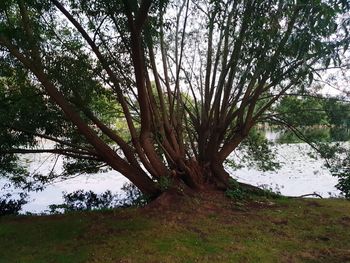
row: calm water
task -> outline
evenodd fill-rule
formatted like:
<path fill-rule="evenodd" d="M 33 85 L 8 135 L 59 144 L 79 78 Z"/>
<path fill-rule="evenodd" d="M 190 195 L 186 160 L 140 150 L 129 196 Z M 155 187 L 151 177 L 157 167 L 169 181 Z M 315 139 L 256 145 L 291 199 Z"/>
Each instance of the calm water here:
<path fill-rule="evenodd" d="M 255 169 L 242 168 L 236 171 L 228 169 L 233 177 L 243 182 L 265 187 L 279 191 L 284 195 L 295 196 L 316 192 L 325 197 L 339 195 L 339 191 L 335 187 L 337 181 L 323 165 L 322 160 L 311 159 L 307 154 L 310 146 L 300 143 L 298 144 L 284 144 L 276 146 L 278 159 L 282 164 L 282 168 L 275 172 L 262 172 Z M 58 204 L 62 202 L 62 192 L 72 192 L 79 189 L 87 190 L 91 190 L 97 193 L 101 193 L 107 190 L 114 192 L 119 192 L 122 185 L 129 181 L 115 171 L 105 173 L 86 175 L 81 175 L 73 179 L 55 183 L 50 185 L 43 191 L 35 193 L 30 193 L 30 202 L 23 207 L 23 212 L 31 212 L 38 213 L 43 212 L 48 209 L 48 205 L 53 204 Z M 24 156 L 22 160 L 29 166 L 29 171 L 46 172 L 50 172 L 57 158 L 50 154 L 32 154 Z M 62 165 L 62 159 L 59 158 L 55 168 L 56 172 L 60 172 Z M 268 138 L 275 141 L 279 136 L 279 133 L 269 133 Z M 1 193 L 12 192 L 17 192 L 12 189 L 2 189 Z M 0 186 L 7 182 L 2 178 Z"/>

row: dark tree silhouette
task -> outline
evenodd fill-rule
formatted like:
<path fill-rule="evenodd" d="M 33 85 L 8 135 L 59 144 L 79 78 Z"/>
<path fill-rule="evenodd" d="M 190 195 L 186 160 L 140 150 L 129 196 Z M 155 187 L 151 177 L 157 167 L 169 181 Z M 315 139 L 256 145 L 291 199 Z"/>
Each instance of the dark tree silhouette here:
<path fill-rule="evenodd" d="M 15 177 L 24 172 L 14 165 L 17 153 L 50 152 L 67 156 L 66 175 L 82 171 L 92 171 L 105 164 L 124 175 L 145 194 L 156 197 L 161 191 L 160 183 L 167 179 L 174 188 L 201 189 L 209 187 L 226 189 L 229 177 L 222 163 L 247 136 L 252 127 L 269 116 L 271 106 L 289 91 L 296 91 L 312 82 L 314 74 L 331 66 L 341 66 L 341 57 L 349 45 L 349 5 L 347 1 L 302 1 L 258 0 L 180 1 L 150 0 L 134 1 L 17 0 L 1 0 L 0 8 L 1 117 L 1 171 Z M 37 149 L 37 137 L 55 142 L 53 149 Z M 126 125 L 128 133 L 119 130 L 117 123 Z"/>

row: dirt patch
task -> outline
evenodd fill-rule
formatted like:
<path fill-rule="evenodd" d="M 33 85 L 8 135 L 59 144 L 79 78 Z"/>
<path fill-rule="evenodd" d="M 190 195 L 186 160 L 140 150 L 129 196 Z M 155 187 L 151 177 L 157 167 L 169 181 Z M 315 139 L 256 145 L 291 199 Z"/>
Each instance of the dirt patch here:
<path fill-rule="evenodd" d="M 192 226 L 188 226 L 190 227 L 187 227 L 187 229 L 194 233 L 196 233 L 200 238 L 201 239 L 204 241 L 208 241 L 208 234 L 204 232 L 196 227 Z"/>
<path fill-rule="evenodd" d="M 272 220 L 271 222 L 276 225 L 288 225 L 288 222 L 290 222 L 286 219 L 282 219 L 278 220 Z"/>
<path fill-rule="evenodd" d="M 343 225 L 344 226 L 349 226 L 350 228 L 350 217 L 348 216 L 344 216 L 343 218 L 342 216 L 339 220 L 339 223 Z"/>
<path fill-rule="evenodd" d="M 258 212 L 265 209 L 269 210 L 285 207 L 272 199 L 244 200 L 234 200 L 226 196 L 225 191 L 209 190 L 201 191 L 193 192 L 190 196 L 186 194 L 170 193 L 165 193 L 156 200 L 145 207 L 139 210 L 143 216 L 150 218 L 154 217 L 164 222 L 181 225 L 183 226 L 190 225 L 201 218 L 205 220 L 209 219 L 214 220 L 220 224 L 225 225 L 233 225 L 240 224 L 247 217 L 251 218 L 258 216 Z"/>
<path fill-rule="evenodd" d="M 306 204 L 307 206 L 312 207 L 322 207 L 322 206 L 319 202 L 315 201 L 307 201 Z"/>
<path fill-rule="evenodd" d="M 298 254 L 302 259 L 309 260 L 313 260 L 317 262 L 349 262 L 350 260 L 350 249 L 340 249 L 331 248 L 327 249 L 321 249 L 309 251 L 305 251 L 301 252 Z"/>

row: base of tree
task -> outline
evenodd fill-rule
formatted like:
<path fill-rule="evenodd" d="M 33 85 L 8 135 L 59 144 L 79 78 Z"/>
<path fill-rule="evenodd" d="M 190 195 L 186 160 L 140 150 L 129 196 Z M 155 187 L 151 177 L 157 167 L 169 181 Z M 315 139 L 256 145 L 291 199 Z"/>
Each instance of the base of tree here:
<path fill-rule="evenodd" d="M 199 188 L 193 189 L 187 186 L 183 183 L 177 183 L 176 185 L 161 194 L 149 203 L 146 207 L 146 209 L 155 210 L 179 210 L 184 205 L 190 203 L 197 202 L 204 199 L 206 200 L 210 200 L 214 203 L 217 202 L 219 203 L 232 201 L 232 199 L 226 195 L 226 191 L 231 189 L 219 187 L 215 184 L 204 184 Z M 245 193 L 249 196 L 265 196 L 266 192 L 265 190 L 255 186 L 243 183 L 238 183 L 238 187 Z M 275 197 L 272 193 L 271 197 Z"/>

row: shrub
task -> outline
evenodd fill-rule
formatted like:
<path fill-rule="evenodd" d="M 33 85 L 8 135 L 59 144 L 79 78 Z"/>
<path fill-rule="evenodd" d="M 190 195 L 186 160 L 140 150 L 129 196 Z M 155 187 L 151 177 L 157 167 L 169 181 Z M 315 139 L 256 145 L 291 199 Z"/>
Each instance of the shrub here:
<path fill-rule="evenodd" d="M 19 199 L 11 199 L 12 195 L 10 194 L 2 195 L 4 196 L 0 197 L 0 216 L 9 215 L 18 215 L 19 211 L 23 208 L 21 207 L 28 202 L 26 199 L 28 194 L 22 193 L 19 195 Z"/>
<path fill-rule="evenodd" d="M 232 178 L 230 179 L 229 188 L 225 191 L 226 196 L 235 200 L 241 200 L 245 198 L 246 197 L 246 193 L 245 192 L 240 186 L 237 180 L 236 180 Z"/>
<path fill-rule="evenodd" d="M 338 188 L 344 196 L 345 198 L 350 200 L 350 174 L 349 172 L 350 171 L 346 172 L 336 174 L 336 175 L 338 178 L 338 183 L 336 186 L 337 190 Z"/>
<path fill-rule="evenodd" d="M 102 210 L 100 209 L 111 209 L 119 207 L 129 207 L 134 206 L 139 207 L 143 206 L 148 203 L 148 198 L 146 198 L 136 186 L 131 183 L 125 183 L 121 189 L 125 192 L 123 195 L 119 194 L 112 194 L 112 192 L 108 190 L 101 194 L 97 194 L 92 191 L 77 190 L 71 193 L 63 193 L 64 204 L 53 204 L 49 206 L 49 213 L 54 214 L 59 213 L 63 213 L 75 211 Z"/>
<path fill-rule="evenodd" d="M 256 197 L 275 198 L 280 198 L 281 196 L 278 185 L 276 185 L 275 189 L 274 189 L 268 185 L 261 185 L 257 187 L 259 188 L 245 188 L 241 187 L 238 181 L 232 178 L 231 177 L 229 187 L 226 191 L 226 195 L 231 198 L 235 200 L 249 199 L 250 198 Z"/>

